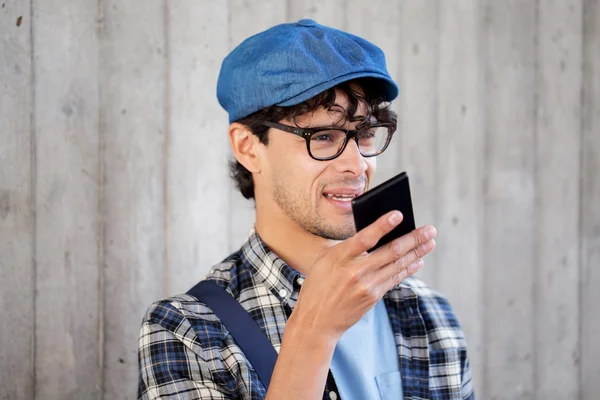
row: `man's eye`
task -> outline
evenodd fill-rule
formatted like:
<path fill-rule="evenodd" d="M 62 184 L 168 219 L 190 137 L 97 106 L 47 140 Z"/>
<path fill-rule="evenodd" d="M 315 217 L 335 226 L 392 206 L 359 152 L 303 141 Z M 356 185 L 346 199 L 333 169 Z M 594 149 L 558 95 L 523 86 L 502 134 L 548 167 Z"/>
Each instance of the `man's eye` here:
<path fill-rule="evenodd" d="M 315 134 L 312 138 L 312 140 L 317 141 L 335 141 L 335 135 L 334 135 L 331 133 L 318 133 L 320 134 Z"/>
<path fill-rule="evenodd" d="M 368 131 L 363 131 L 359 133 L 359 138 L 364 139 L 369 139 L 374 137 L 375 135 L 375 131 L 371 130 L 366 130 Z"/>

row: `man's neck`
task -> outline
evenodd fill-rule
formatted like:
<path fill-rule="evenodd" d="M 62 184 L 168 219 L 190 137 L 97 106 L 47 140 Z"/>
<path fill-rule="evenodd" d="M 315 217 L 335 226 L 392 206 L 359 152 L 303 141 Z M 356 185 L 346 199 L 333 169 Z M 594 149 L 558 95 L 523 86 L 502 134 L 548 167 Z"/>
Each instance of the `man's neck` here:
<path fill-rule="evenodd" d="M 312 234 L 303 229 L 294 221 L 281 212 L 278 207 L 260 207 L 257 203 L 256 216 L 256 230 L 258 234 L 271 250 L 292 268 L 304 275 L 308 274 L 310 268 L 318 257 L 328 248 L 337 243 Z"/>

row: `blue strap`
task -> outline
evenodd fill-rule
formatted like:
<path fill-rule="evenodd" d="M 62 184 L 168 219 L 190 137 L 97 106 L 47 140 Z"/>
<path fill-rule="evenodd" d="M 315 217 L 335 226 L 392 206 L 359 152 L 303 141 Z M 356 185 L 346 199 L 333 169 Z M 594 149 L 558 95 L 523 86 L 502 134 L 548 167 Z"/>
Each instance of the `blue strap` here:
<path fill-rule="evenodd" d="M 258 375 L 265 388 L 268 389 L 278 355 L 272 344 L 250 315 L 239 303 L 236 299 L 214 281 L 204 280 L 188 291 L 189 295 L 193 296 L 207 305 L 220 320 L 230 333 Z"/>

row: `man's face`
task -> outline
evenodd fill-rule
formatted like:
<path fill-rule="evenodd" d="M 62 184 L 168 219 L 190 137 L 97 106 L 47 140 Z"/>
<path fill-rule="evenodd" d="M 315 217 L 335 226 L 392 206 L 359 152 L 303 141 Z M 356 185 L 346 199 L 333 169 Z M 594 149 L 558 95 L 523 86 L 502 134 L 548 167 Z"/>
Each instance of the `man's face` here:
<path fill-rule="evenodd" d="M 269 132 L 269 144 L 265 147 L 266 161 L 264 177 L 255 190 L 265 190 L 268 200 L 286 216 L 306 231 L 321 237 L 334 240 L 344 240 L 356 233 L 352 215 L 351 202 L 353 198 L 366 191 L 376 167 L 375 157 L 366 158 L 361 155 L 355 141 L 350 139 L 342 155 L 332 160 L 320 161 L 311 158 L 307 150 L 304 138 L 271 128 Z M 318 127 L 341 126 L 352 129 L 360 122 L 349 122 L 342 119 L 348 106 L 348 100 L 344 93 L 337 91 L 336 106 L 329 110 L 323 108 L 295 119 L 300 127 Z M 365 116 L 367 108 L 361 103 L 354 117 Z M 293 121 L 283 120 L 283 124 L 294 125 Z"/>

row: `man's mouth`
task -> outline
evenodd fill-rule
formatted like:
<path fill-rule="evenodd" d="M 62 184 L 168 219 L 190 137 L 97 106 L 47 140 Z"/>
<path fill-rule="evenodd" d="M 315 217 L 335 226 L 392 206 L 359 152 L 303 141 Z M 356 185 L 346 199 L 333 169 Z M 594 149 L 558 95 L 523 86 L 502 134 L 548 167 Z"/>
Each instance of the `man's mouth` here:
<path fill-rule="evenodd" d="M 328 193 L 324 193 L 324 196 L 330 199 L 343 202 L 350 202 L 359 195 L 358 193 L 350 194 L 344 194 Z"/>
<path fill-rule="evenodd" d="M 353 201 L 351 200 L 358 196 L 358 194 L 339 194 L 329 193 L 325 193 L 325 197 L 338 201 Z"/>

